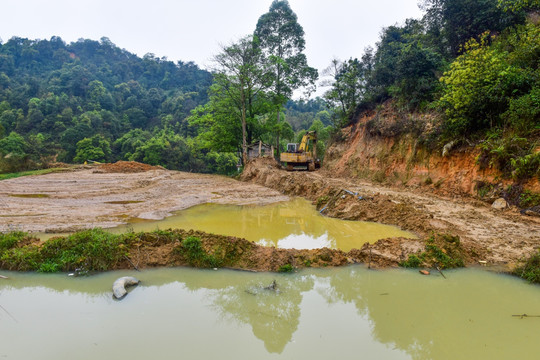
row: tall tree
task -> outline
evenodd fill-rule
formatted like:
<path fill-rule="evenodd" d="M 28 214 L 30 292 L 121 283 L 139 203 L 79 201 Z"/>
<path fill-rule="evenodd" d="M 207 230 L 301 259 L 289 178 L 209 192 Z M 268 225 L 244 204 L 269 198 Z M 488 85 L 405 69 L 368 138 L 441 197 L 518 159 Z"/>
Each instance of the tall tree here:
<path fill-rule="evenodd" d="M 248 120 L 253 120 L 255 115 L 254 110 L 254 103 L 258 100 L 264 98 L 263 93 L 269 85 L 269 79 L 264 60 L 261 50 L 258 46 L 257 42 L 252 36 L 248 36 L 233 44 L 223 48 L 221 53 L 215 56 L 214 60 L 218 66 L 214 81 L 219 85 L 225 96 L 229 98 L 238 110 L 242 131 L 242 159 L 244 166 L 247 162 L 247 126 Z"/>
<path fill-rule="evenodd" d="M 272 77 L 271 97 L 276 110 L 278 125 L 280 121 L 280 116 L 282 107 L 292 95 L 293 91 L 302 87 L 313 89 L 318 76 L 317 70 L 308 66 L 306 57 L 303 52 L 305 48 L 304 30 L 297 20 L 297 16 L 292 10 L 287 0 L 273 0 L 268 13 L 263 14 L 259 19 L 256 27 L 255 34 L 259 40 L 263 53 L 267 57 L 271 67 Z M 279 136 L 276 142 L 279 155 Z"/>
<path fill-rule="evenodd" d="M 486 31 L 495 32 L 499 32 L 507 27 L 523 21 L 522 14 L 517 14 L 505 13 L 498 5 L 498 0 L 422 0 L 421 7 L 427 11 L 424 19 L 430 32 L 438 34 L 441 49 L 447 52 L 450 57 L 458 56 L 462 49 L 462 45 L 472 38 L 478 39 Z"/>
<path fill-rule="evenodd" d="M 328 107 L 334 109 L 337 116 L 334 120 L 334 126 L 339 129 L 353 114 L 364 95 L 366 79 L 370 70 L 370 63 L 366 63 L 352 58 L 347 61 L 343 62 L 337 59 L 333 59 L 330 66 L 323 72 L 332 79 L 326 84 L 332 86 L 324 95 Z M 367 56 L 372 57 L 368 49 Z"/>

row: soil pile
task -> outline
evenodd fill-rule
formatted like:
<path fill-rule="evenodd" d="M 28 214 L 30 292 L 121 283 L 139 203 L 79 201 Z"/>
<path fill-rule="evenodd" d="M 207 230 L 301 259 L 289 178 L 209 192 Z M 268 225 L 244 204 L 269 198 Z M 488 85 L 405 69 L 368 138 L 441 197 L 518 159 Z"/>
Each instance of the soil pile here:
<path fill-rule="evenodd" d="M 154 170 L 163 170 L 164 168 L 160 166 L 154 166 L 133 161 L 117 161 L 119 162 L 99 165 L 97 169 L 93 172 L 98 173 L 137 173 L 149 171 Z"/>

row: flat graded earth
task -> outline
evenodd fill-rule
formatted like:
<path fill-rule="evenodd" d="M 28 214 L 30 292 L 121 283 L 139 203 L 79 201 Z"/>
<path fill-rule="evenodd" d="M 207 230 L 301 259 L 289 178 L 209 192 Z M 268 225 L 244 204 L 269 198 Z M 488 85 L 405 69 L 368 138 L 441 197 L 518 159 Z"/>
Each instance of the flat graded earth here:
<path fill-rule="evenodd" d="M 289 199 L 277 191 L 262 186 L 237 181 L 228 177 L 171 171 L 156 167 L 141 168 L 136 173 L 132 166 L 112 167 L 108 165 L 88 167 L 67 172 L 61 172 L 35 176 L 28 176 L 0 181 L 0 232 L 12 231 L 43 232 L 51 233 L 68 232 L 97 227 L 108 228 L 124 224 L 132 219 L 158 220 L 171 215 L 173 212 L 204 203 L 231 204 L 245 205 L 250 204 L 265 204 Z"/>

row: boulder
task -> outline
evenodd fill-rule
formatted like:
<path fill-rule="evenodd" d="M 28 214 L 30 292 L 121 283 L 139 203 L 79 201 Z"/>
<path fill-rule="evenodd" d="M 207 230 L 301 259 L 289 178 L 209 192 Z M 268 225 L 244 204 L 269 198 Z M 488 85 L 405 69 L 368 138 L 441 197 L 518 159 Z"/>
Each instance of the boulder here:
<path fill-rule="evenodd" d="M 508 206 L 508 205 L 507 201 L 503 198 L 499 198 L 493 202 L 492 207 L 493 209 L 502 210 L 507 208 Z"/>

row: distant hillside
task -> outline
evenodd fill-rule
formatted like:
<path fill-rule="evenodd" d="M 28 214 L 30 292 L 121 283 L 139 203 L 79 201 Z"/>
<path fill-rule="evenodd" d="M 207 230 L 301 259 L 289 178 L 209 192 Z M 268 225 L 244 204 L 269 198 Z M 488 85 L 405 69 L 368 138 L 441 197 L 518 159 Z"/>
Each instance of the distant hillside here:
<path fill-rule="evenodd" d="M 186 119 L 192 109 L 207 101 L 207 91 L 212 81 L 212 75 L 191 62 L 174 62 L 148 54 L 141 58 L 116 46 L 107 37 L 97 41 L 83 39 L 67 45 L 60 37 L 54 37 L 49 40 L 32 40 L 14 37 L 0 46 L 0 155 L 10 155 L 18 160 L 0 162 L 3 168 L 32 166 L 48 158 L 72 163 L 76 156 L 76 146 L 79 141 L 99 135 L 93 143 L 106 142 L 110 149 L 105 146 L 93 146 L 101 149 L 104 154 L 93 154 L 100 160 L 110 160 L 128 157 L 137 150 L 136 144 L 114 143 L 131 131 L 130 142 L 145 142 L 153 136 L 152 131 L 167 129 L 187 136 L 189 131 Z"/>

